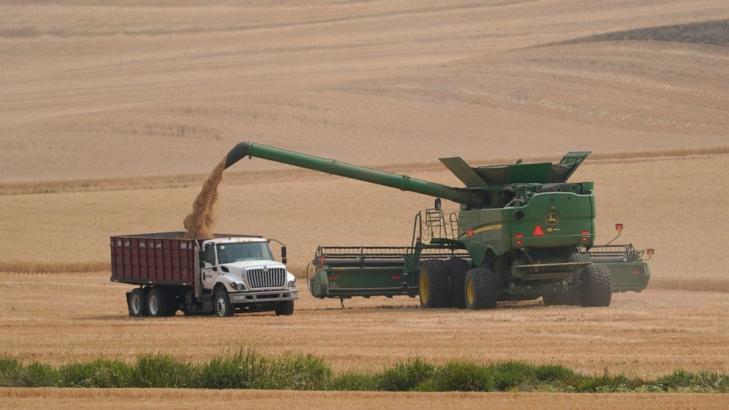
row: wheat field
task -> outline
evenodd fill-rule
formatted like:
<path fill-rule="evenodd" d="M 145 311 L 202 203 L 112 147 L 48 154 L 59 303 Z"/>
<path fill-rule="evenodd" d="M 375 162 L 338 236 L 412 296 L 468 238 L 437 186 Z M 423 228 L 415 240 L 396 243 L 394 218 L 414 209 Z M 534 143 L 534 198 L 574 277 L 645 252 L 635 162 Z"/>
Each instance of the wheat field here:
<path fill-rule="evenodd" d="M 338 369 L 372 369 L 417 355 L 437 362 L 460 358 L 477 361 L 516 359 L 568 365 L 583 371 L 652 375 L 678 368 L 728 371 L 727 260 L 724 244 L 729 225 L 729 10 L 724 0 L 615 2 L 591 0 L 497 1 L 318 0 L 304 3 L 283 0 L 103 2 L 97 0 L 3 1 L 0 12 L 0 355 L 57 363 L 103 357 L 131 360 L 141 353 L 165 353 L 198 362 L 211 354 L 251 347 L 266 355 L 288 351 L 318 354 Z M 282 319 L 265 314 L 222 319 L 180 316 L 162 320 L 133 320 L 126 316 L 123 295 L 129 287 L 108 282 L 108 237 L 112 234 L 180 230 L 205 177 L 234 144 L 246 139 L 453 185 L 459 183 L 436 159 L 459 155 L 476 165 L 518 160 L 557 160 L 568 150 L 593 150 L 593 155 L 572 178 L 596 182 L 598 241 L 611 240 L 614 222 L 626 225 L 622 240 L 655 250 L 650 288 L 642 294 L 618 294 L 610 309 L 545 308 L 540 302 L 505 305 L 491 312 L 423 311 L 411 299 L 348 300 L 342 312 L 337 301 L 312 299 L 304 286 L 296 315 Z M 225 172 L 215 210 L 217 231 L 260 234 L 287 242 L 292 270 L 302 277 L 317 245 L 403 245 L 409 243 L 414 213 L 433 204 L 430 198 L 254 159 L 242 162 Z M 480 407 L 486 402 L 505 407 L 721 407 L 717 396 L 641 395 L 379 394 L 106 390 L 0 389 L 0 407 L 180 407 L 236 402 L 269 407 L 439 407 Z"/>

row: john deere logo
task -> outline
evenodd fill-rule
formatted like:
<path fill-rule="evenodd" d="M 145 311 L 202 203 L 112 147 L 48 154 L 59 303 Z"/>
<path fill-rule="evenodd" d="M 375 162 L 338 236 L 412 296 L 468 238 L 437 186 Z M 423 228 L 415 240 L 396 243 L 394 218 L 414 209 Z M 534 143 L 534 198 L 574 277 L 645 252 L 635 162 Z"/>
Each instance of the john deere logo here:
<path fill-rule="evenodd" d="M 559 222 L 559 213 L 555 212 L 556 211 L 551 211 L 546 214 L 546 224 L 549 226 L 553 226 L 558 224 Z"/>

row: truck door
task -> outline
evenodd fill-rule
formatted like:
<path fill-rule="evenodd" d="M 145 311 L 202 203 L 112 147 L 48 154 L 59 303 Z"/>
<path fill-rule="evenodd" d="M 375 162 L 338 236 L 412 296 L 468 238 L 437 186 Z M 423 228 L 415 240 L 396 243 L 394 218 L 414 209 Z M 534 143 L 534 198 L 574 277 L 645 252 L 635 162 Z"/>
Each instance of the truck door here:
<path fill-rule="evenodd" d="M 216 266 L 217 266 L 215 252 L 215 248 L 214 244 L 206 244 L 203 250 L 201 265 L 201 280 L 204 289 L 211 289 L 214 285 L 218 272 Z"/>

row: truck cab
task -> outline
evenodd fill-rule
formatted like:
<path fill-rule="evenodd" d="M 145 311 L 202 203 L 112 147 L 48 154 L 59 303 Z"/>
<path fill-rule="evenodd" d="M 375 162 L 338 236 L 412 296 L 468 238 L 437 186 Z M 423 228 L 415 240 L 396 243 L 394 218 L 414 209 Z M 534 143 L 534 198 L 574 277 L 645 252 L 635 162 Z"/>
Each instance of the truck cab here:
<path fill-rule="evenodd" d="M 257 307 L 273 306 L 279 314 L 288 314 L 289 309 L 293 313 L 293 300 L 298 297 L 295 275 L 288 272 L 284 263 L 275 261 L 267 239 L 258 237 L 224 237 L 202 241 L 200 253 L 200 283 L 204 293 L 212 294 L 215 313 L 221 316 L 231 315 L 237 308 L 246 310 Z M 285 263 L 285 247 L 282 247 L 282 256 Z"/>

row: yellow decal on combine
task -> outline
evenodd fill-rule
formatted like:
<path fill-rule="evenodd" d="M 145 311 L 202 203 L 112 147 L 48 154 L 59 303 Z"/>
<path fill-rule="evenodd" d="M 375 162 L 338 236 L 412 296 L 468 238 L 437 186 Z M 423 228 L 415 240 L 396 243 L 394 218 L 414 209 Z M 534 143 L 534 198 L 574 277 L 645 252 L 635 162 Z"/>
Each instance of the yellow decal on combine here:
<path fill-rule="evenodd" d="M 461 235 L 461 237 L 468 235 L 470 237 L 476 234 L 498 230 L 502 229 L 502 224 L 498 223 L 500 224 L 496 224 L 484 225 L 473 229 L 469 229 L 465 234 Z"/>

